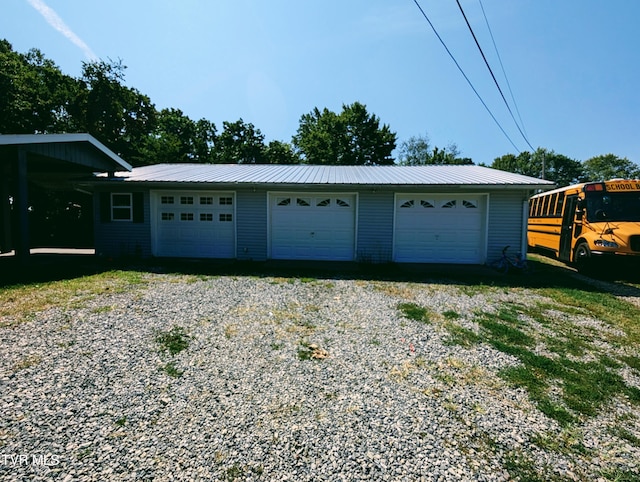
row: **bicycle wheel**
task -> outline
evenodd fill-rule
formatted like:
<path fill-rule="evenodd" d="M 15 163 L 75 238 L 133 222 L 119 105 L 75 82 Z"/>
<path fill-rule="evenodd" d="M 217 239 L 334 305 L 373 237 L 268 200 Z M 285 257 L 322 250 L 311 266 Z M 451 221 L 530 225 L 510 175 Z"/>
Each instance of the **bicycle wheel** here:
<path fill-rule="evenodd" d="M 509 268 L 509 263 L 507 259 L 503 258 L 502 258 L 493 262 L 491 265 L 496 271 L 502 274 L 506 274 L 508 272 Z"/>

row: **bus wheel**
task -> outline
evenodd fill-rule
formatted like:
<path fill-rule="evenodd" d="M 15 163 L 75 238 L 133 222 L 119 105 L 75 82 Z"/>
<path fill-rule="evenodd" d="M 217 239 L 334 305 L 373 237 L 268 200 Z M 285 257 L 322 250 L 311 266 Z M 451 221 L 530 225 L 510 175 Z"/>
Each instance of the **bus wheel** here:
<path fill-rule="evenodd" d="M 576 247 L 574 253 L 574 263 L 579 271 L 583 271 L 587 270 L 590 264 L 591 258 L 591 252 L 587 243 L 581 242 Z"/>

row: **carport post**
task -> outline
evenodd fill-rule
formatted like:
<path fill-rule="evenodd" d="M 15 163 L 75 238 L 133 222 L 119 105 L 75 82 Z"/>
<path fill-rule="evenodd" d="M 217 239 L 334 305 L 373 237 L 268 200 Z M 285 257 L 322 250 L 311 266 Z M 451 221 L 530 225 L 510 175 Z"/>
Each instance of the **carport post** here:
<path fill-rule="evenodd" d="M 9 202 L 10 196 L 10 165 L 4 162 L 0 168 L 2 174 L 0 177 L 0 220 L 1 224 L 0 229 L 0 252 L 8 252 L 13 249 L 12 242 L 11 206 Z"/>
<path fill-rule="evenodd" d="M 29 230 L 28 207 L 27 159 L 27 152 L 23 147 L 18 147 L 17 172 L 17 194 L 14 200 L 14 205 L 17 211 L 18 224 L 17 237 L 15 244 L 16 257 L 26 262 L 30 253 Z"/>

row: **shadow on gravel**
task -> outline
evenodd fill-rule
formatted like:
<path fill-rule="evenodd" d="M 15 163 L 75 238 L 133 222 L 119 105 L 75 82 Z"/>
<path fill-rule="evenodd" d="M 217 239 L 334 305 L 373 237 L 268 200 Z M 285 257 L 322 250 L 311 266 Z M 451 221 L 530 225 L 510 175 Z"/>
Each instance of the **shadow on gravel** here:
<path fill-rule="evenodd" d="M 471 265 L 417 264 L 375 264 L 332 262 L 302 262 L 284 261 L 246 262 L 231 260 L 161 259 L 108 259 L 93 255 L 73 254 L 34 254 L 24 264 L 14 257 L 0 257 L 0 286 L 36 283 L 75 278 L 115 270 L 212 276 L 290 277 L 304 279 L 348 279 L 474 285 L 541 288 L 545 287 L 574 288 L 589 291 L 609 291 L 616 295 L 640 297 L 640 286 L 634 286 L 633 282 L 640 282 L 640 271 L 624 266 L 601 269 L 587 277 L 561 264 L 538 257 L 528 260 L 534 273 L 524 274 L 512 269 L 508 274 L 501 274 L 485 266 Z"/>

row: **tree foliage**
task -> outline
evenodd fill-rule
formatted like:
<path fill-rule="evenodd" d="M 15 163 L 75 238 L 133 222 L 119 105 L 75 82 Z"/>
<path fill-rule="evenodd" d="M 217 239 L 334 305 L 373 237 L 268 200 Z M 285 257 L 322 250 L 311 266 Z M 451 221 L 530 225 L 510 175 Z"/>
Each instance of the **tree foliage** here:
<path fill-rule="evenodd" d="M 72 106 L 72 114 L 77 131 L 87 132 L 102 142 L 123 158 L 136 165 L 149 163 L 140 153 L 147 137 L 156 128 L 157 112 L 149 98 L 135 89 L 123 85 L 125 67 L 121 61 L 113 62 L 98 61 L 83 64 L 83 74 L 80 80 L 81 87 Z"/>
<path fill-rule="evenodd" d="M 147 95 L 125 85 L 125 67 L 121 60 L 84 63 L 81 78 L 67 76 L 36 48 L 24 54 L 15 52 L 8 41 L 0 39 L 0 134 L 88 132 L 134 166 L 165 162 L 267 163 L 288 164 L 382 165 L 395 163 L 392 154 L 396 146 L 396 135 L 361 103 L 343 105 L 340 113 L 317 108 L 301 117 L 298 130 L 290 143 L 275 140 L 266 144 L 264 135 L 255 126 L 240 119 L 235 122 L 223 122 L 222 132 L 218 133 L 215 124 L 205 119 L 194 121 L 178 109 L 171 108 L 158 111 Z M 595 156 L 581 163 L 551 150 L 540 148 L 535 151 L 504 155 L 494 160 L 491 167 L 535 177 L 543 177 L 554 181 L 561 186 L 584 180 L 640 177 L 640 167 L 627 159 L 610 154 Z M 409 138 L 399 146 L 398 162 L 405 165 L 452 164 L 473 164 L 471 159 L 462 157 L 454 142 L 443 148 L 432 147 L 426 135 Z"/>
<path fill-rule="evenodd" d="M 598 181 L 616 178 L 631 179 L 636 179 L 640 178 L 640 167 L 626 158 L 621 158 L 613 154 L 606 154 L 593 157 L 583 162 L 585 178 L 590 181 Z"/>
<path fill-rule="evenodd" d="M 490 167 L 506 171 L 525 175 L 538 178 L 542 178 L 553 181 L 559 186 L 566 186 L 581 181 L 584 177 L 584 175 L 581 163 L 568 157 L 543 148 L 539 148 L 532 153 L 528 151 L 524 151 L 517 155 L 511 154 L 507 154 L 495 159 Z"/>
<path fill-rule="evenodd" d="M 560 154 L 540 148 L 536 150 L 537 155 L 542 156 L 544 165 L 544 178 L 555 182 L 560 187 L 571 185 L 584 180 L 584 172 L 582 164 L 578 161 L 561 154 Z"/>
<path fill-rule="evenodd" d="M 396 134 L 390 130 L 388 125 L 380 125 L 380 120 L 377 116 L 368 113 L 365 105 L 356 102 L 350 105 L 343 105 L 341 113 L 337 114 L 325 108 L 321 112 L 317 107 L 311 112 L 302 116 L 300 120 L 300 124 L 296 134 L 293 138 L 293 143 L 307 164 L 353 165 L 382 165 L 393 164 L 392 152 L 396 145 Z"/>
<path fill-rule="evenodd" d="M 431 148 L 429 139 L 427 135 L 423 136 L 413 136 L 401 143 L 399 150 L 398 160 L 400 165 L 426 165 L 431 163 Z"/>
<path fill-rule="evenodd" d="M 216 140 L 216 147 L 215 162 L 220 163 L 259 164 L 266 163 L 264 136 L 252 123 L 245 123 L 241 117 L 238 121 L 232 122 L 224 121 L 222 131 Z"/>
<path fill-rule="evenodd" d="M 78 87 L 76 80 L 63 74 L 53 62 L 45 58 L 39 50 L 33 49 L 26 54 L 15 53 L 10 43 L 5 40 L 0 40 L 0 133 L 24 134 L 41 133 L 53 133 L 68 130 L 70 122 L 69 100 L 73 98 Z"/>
<path fill-rule="evenodd" d="M 459 149 L 455 143 L 451 143 L 443 149 L 436 147 L 431 148 L 429 137 L 426 135 L 422 136 L 412 136 L 400 145 L 398 160 L 400 165 L 469 165 L 474 163 L 470 158 L 461 158 Z"/>
<path fill-rule="evenodd" d="M 150 163 L 206 163 L 212 161 L 213 149 L 216 137 L 216 129 L 214 124 L 204 119 L 195 122 L 188 117 L 179 109 L 164 109 L 157 113 L 157 120 L 155 129 L 145 138 L 141 162 Z"/>
<path fill-rule="evenodd" d="M 300 164 L 302 160 L 299 154 L 296 152 L 291 144 L 281 141 L 276 140 L 269 142 L 265 150 L 265 155 L 268 163 L 273 164 Z"/>

